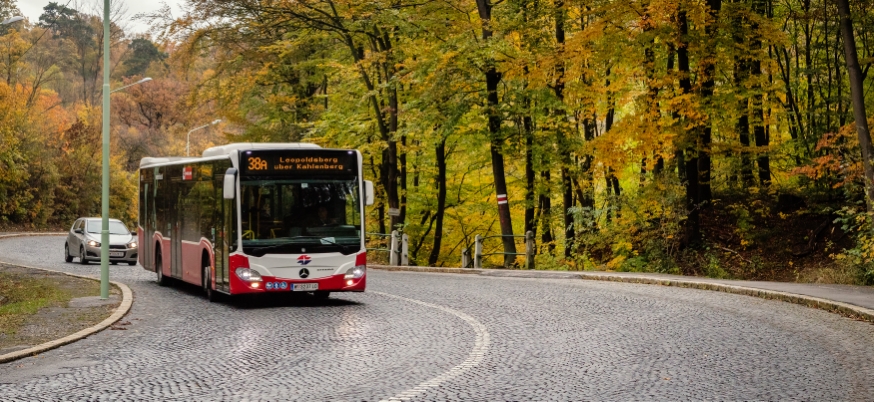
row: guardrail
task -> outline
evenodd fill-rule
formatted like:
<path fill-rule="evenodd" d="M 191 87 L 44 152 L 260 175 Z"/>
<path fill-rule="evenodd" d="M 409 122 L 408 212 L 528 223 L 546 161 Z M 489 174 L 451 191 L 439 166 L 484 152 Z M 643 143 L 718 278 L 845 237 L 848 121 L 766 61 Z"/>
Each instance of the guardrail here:
<path fill-rule="evenodd" d="M 500 235 L 486 236 L 476 235 L 473 250 L 469 247 L 462 248 L 462 268 L 483 268 L 483 258 L 492 255 L 502 255 L 525 256 L 525 269 L 535 269 L 535 263 L 534 258 L 536 253 L 534 235 L 533 231 L 529 231 L 524 235 Z M 409 266 L 409 256 L 408 252 L 409 238 L 407 234 L 395 229 L 391 234 L 375 233 L 366 233 L 366 237 L 388 238 L 388 248 L 382 247 L 366 247 L 367 252 L 386 252 L 389 256 L 388 266 Z M 522 238 L 525 242 L 525 251 L 520 253 L 507 253 L 503 252 L 483 253 L 484 240 L 505 237 Z"/>
<path fill-rule="evenodd" d="M 526 256 L 525 269 L 534 269 L 535 265 L 534 261 L 535 249 L 534 235 L 532 231 L 528 231 L 525 235 L 506 235 L 482 236 L 478 234 L 475 237 L 473 256 L 471 256 L 471 251 L 469 247 L 462 249 L 462 268 L 470 268 L 472 262 L 473 268 L 477 269 L 482 268 L 483 257 L 494 255 L 511 255 L 515 256 L 522 255 Z M 525 252 L 521 253 L 507 253 L 503 252 L 487 253 L 483 254 L 483 244 L 484 240 L 492 238 L 506 238 L 504 237 L 521 238 L 525 238 Z"/>
<path fill-rule="evenodd" d="M 393 230 L 391 234 L 375 233 L 365 233 L 369 237 L 389 238 L 388 248 L 370 247 L 366 248 L 367 251 L 385 252 L 389 253 L 389 265 L 394 266 L 409 266 L 409 258 L 408 249 L 409 239 L 408 235 L 397 230 Z"/>

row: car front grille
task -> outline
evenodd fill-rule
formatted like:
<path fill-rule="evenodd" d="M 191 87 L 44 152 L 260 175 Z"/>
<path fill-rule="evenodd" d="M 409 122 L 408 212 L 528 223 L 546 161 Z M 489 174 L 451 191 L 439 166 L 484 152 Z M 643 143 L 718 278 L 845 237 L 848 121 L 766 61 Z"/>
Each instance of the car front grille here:
<path fill-rule="evenodd" d="M 127 246 L 125 245 L 110 245 L 109 248 L 112 249 L 121 249 L 123 250 L 127 248 Z"/>

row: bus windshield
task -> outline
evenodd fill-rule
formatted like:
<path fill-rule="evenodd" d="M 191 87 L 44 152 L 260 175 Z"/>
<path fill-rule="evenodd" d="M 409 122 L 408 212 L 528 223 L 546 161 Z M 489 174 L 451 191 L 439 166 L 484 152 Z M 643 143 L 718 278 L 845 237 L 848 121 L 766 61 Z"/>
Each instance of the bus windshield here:
<path fill-rule="evenodd" d="M 250 178 L 242 177 L 241 182 L 241 211 L 243 252 L 257 257 L 267 254 L 292 254 L 330 252 L 349 254 L 360 251 L 361 225 L 358 178 L 344 179 L 285 179 Z"/>

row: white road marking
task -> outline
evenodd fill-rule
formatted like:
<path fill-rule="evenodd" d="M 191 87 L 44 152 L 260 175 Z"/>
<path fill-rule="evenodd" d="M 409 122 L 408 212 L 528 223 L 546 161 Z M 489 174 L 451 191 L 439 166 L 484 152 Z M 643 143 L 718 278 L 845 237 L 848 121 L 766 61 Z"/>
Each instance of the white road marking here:
<path fill-rule="evenodd" d="M 390 398 L 383 400 L 379 402 L 400 401 L 407 401 L 431 388 L 435 388 L 448 381 L 479 365 L 484 358 L 488 350 L 490 343 L 490 337 L 489 333 L 484 325 L 472 317 L 462 312 L 446 307 L 400 296 L 374 291 L 367 292 L 393 298 L 394 298 L 440 310 L 453 315 L 467 322 L 475 330 L 475 337 L 474 346 L 466 360 L 450 369 L 446 372 L 434 378 L 425 381 L 413 388 L 404 391 Z"/>

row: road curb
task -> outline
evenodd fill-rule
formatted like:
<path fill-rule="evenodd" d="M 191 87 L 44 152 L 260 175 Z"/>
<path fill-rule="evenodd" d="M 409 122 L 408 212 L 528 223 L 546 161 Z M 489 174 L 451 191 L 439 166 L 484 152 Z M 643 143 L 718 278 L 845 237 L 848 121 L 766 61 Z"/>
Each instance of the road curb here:
<path fill-rule="evenodd" d="M 26 349 L 5 354 L 0 356 L 0 363 L 5 363 L 26 357 L 35 356 L 41 353 L 79 340 L 101 331 L 112 325 L 128 313 L 132 305 L 133 299 L 132 292 L 129 287 L 122 283 L 114 281 L 110 281 L 111 284 L 119 288 L 122 293 L 122 298 L 121 302 L 112 315 L 94 326 L 84 329 L 73 334 Z M 20 267 L 34 269 L 61 274 L 84 279 L 99 281 L 99 279 L 91 277 L 67 273 L 60 271 L 11 263 L 0 261 L 0 263 Z M 20 234 L 4 235 L 0 236 L 0 240 L 7 238 L 17 237 L 40 236 L 54 236 L 63 235 L 67 233 L 28 233 L 26 234 Z"/>
<path fill-rule="evenodd" d="M 367 268 L 389 271 L 403 271 L 410 272 L 467 274 L 496 277 L 532 278 L 551 279 L 576 279 L 617 282 L 669 286 L 707 290 L 750 296 L 793 303 L 834 313 L 853 319 L 863 321 L 874 324 L 874 310 L 842 302 L 811 296 L 779 291 L 718 283 L 695 279 L 671 279 L 642 276 L 632 277 L 607 273 L 555 271 L 486 270 L 482 269 L 430 267 L 417 267 L 370 265 Z"/>

